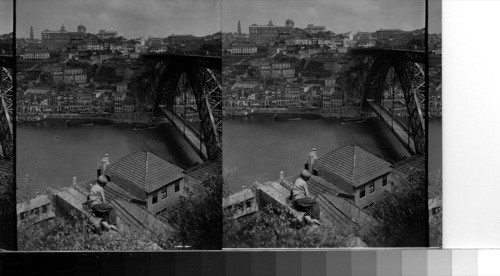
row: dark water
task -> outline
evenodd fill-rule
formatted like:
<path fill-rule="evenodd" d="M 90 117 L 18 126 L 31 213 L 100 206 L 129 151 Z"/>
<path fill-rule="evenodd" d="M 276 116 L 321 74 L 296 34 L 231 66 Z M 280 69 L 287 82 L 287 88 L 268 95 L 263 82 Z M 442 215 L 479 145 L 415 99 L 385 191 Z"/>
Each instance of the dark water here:
<path fill-rule="evenodd" d="M 250 186 L 253 182 L 279 179 L 280 171 L 284 171 L 285 177 L 298 174 L 303 168 L 304 164 L 308 159 L 308 154 L 313 148 L 317 148 L 317 155 L 321 156 L 330 151 L 346 145 L 356 145 L 390 162 L 396 162 L 409 155 L 407 151 L 380 119 L 370 119 L 362 123 L 355 123 L 343 125 L 337 120 L 311 120 L 289 121 L 275 121 L 263 116 L 258 117 L 254 116 L 242 118 L 226 118 L 223 127 L 223 160 L 225 184 L 229 192 L 238 190 L 243 186 Z"/>
<path fill-rule="evenodd" d="M 45 121 L 33 124 L 17 126 L 17 171 L 16 175 L 18 191 L 22 193 L 27 192 L 32 195 L 36 192 L 44 192 L 47 187 L 57 188 L 71 185 L 73 176 L 77 177 L 78 182 L 94 178 L 101 159 L 105 153 L 109 154 L 112 161 L 141 150 L 149 151 L 166 160 L 183 168 L 188 168 L 201 161 L 189 145 L 185 142 L 176 129 L 169 125 L 163 125 L 157 128 L 134 131 L 131 126 L 105 125 L 97 125 L 85 127 L 67 127 L 64 122 L 56 121 Z"/>

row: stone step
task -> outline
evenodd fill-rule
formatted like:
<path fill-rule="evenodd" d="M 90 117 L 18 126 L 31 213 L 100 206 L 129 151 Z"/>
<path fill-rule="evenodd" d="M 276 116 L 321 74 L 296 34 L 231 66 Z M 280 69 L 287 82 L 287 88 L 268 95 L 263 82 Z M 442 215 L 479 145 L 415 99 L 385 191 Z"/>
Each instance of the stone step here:
<path fill-rule="evenodd" d="M 79 219 L 89 219 L 92 225 L 98 229 L 101 229 L 101 219 L 96 217 L 86 208 L 84 208 L 86 201 L 86 196 L 82 194 L 76 190 L 72 188 L 63 188 L 54 195 L 56 203 L 56 208 L 63 212 L 67 214 L 74 215 Z"/>
<path fill-rule="evenodd" d="M 305 213 L 297 211 L 291 204 L 290 200 L 288 199 L 290 191 L 276 182 L 267 182 L 266 184 L 261 184 L 257 187 L 259 194 L 259 199 L 261 204 L 265 205 L 269 205 L 269 204 L 281 207 L 283 207 L 288 210 L 291 214 L 301 222 L 303 222 Z"/>

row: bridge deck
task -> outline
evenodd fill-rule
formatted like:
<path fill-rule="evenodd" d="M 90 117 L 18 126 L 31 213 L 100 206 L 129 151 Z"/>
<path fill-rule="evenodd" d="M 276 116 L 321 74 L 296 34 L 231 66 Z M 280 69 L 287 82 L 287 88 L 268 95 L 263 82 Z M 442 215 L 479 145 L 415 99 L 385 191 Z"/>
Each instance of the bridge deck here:
<path fill-rule="evenodd" d="M 165 114 L 167 118 L 178 131 L 183 135 L 186 140 L 204 161 L 207 159 L 207 151 L 205 145 L 201 142 L 200 135 L 193 130 L 187 123 L 174 112 L 173 112 L 167 108 L 160 108 Z"/>
<path fill-rule="evenodd" d="M 411 154 L 415 154 L 415 144 L 412 138 L 409 136 L 407 127 L 403 125 L 400 121 L 396 119 L 384 108 L 377 103 L 368 101 L 369 104 L 377 115 L 378 115 L 391 130 L 405 147 Z"/>

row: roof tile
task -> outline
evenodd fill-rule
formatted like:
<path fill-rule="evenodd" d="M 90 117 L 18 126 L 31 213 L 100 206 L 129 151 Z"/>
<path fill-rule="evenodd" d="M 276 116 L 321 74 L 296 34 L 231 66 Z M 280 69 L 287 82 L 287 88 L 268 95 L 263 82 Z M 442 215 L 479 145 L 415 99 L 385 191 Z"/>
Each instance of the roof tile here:
<path fill-rule="evenodd" d="M 334 182 L 339 180 L 337 179 L 328 179 L 335 176 L 355 187 L 362 185 L 375 178 L 391 171 L 390 163 L 380 158 L 357 146 L 346 146 L 330 152 L 317 159 L 314 166 L 318 171 L 320 176 L 324 176 L 328 180 Z"/>
<path fill-rule="evenodd" d="M 138 187 L 147 193 L 150 193 L 166 185 L 183 177 L 183 169 L 162 159 L 150 152 L 141 151 L 124 157 L 108 166 L 107 173 L 112 177 L 114 175 L 129 180 L 134 185 Z"/>

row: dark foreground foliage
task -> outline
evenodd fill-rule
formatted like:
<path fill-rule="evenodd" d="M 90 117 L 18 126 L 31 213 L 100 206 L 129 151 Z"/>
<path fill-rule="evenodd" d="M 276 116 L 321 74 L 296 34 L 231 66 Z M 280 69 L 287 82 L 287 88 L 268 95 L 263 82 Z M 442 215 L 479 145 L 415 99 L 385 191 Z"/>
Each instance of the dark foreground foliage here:
<path fill-rule="evenodd" d="M 190 246 L 190 249 L 197 249 L 214 250 L 221 249 L 222 243 L 222 199 L 223 179 L 221 173 L 210 177 L 200 185 L 195 186 L 193 191 L 188 191 L 187 196 L 181 197 L 180 201 L 169 214 L 169 221 L 173 221 L 177 231 L 173 239 L 184 245 Z"/>
<path fill-rule="evenodd" d="M 290 219 L 285 210 L 279 210 L 271 208 L 267 208 L 245 218 L 233 219 L 229 213 L 226 213 L 224 217 L 224 247 L 231 248 L 306 248 L 329 247 L 344 247 L 348 240 L 353 237 L 353 229 L 341 229 L 335 226 L 328 221 L 324 220 L 322 226 L 318 227 L 306 226 L 298 222 L 294 219 Z"/>
<path fill-rule="evenodd" d="M 6 174 L 0 172 L 0 248 L 8 250 L 14 250 L 16 241 L 15 240 L 15 227 L 16 223 L 15 214 L 15 208 L 16 204 L 15 199 L 15 192 L 13 180 L 13 174 Z"/>
<path fill-rule="evenodd" d="M 377 223 L 372 225 L 364 230 L 362 235 L 363 240 L 371 246 L 382 247 L 423 247 L 427 246 L 427 234 L 429 230 L 428 215 L 428 197 L 424 171 L 417 171 L 407 177 L 394 185 L 390 194 L 381 201 L 375 203 L 371 209 L 372 216 L 376 219 Z"/>
<path fill-rule="evenodd" d="M 18 249 L 24 251 L 84 251 L 88 250 L 93 251 L 113 251 L 117 250 L 121 251 L 138 250 L 156 250 L 160 249 L 157 245 L 161 242 L 165 249 L 173 249 L 172 242 L 168 243 L 168 237 L 161 237 L 148 233 L 143 232 L 126 230 L 119 233 L 113 231 L 97 233 L 89 221 L 76 219 L 70 220 L 57 217 L 51 225 L 40 225 L 32 223 L 34 218 L 30 218 L 18 226 Z"/>

